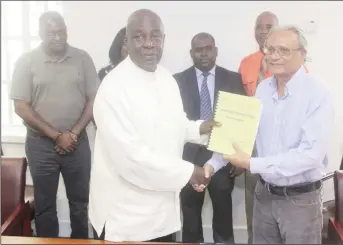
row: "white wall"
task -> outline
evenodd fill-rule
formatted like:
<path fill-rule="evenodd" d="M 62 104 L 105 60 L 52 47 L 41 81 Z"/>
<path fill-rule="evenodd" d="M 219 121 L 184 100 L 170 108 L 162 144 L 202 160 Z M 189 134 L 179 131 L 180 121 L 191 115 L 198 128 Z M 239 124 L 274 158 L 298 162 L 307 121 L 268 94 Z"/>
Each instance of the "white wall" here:
<path fill-rule="evenodd" d="M 69 38 L 70 43 L 89 52 L 93 58 L 98 70 L 107 63 L 109 46 L 116 32 L 125 25 L 126 20 L 130 13 L 140 8 L 148 8 L 157 12 L 161 17 L 165 25 L 166 37 L 165 50 L 162 63 L 173 72 L 181 71 L 192 64 L 189 55 L 190 41 L 193 35 L 201 31 L 210 32 L 215 38 L 219 51 L 218 64 L 232 70 L 237 71 L 240 61 L 243 57 L 256 50 L 257 46 L 254 40 L 253 29 L 256 16 L 261 12 L 267 10 L 275 12 L 279 17 L 281 24 L 298 24 L 302 28 L 307 21 L 314 20 L 318 26 L 316 33 L 307 35 L 309 46 L 309 55 L 313 61 L 307 64 L 311 72 L 326 81 L 332 90 L 336 108 L 335 133 L 330 146 L 329 161 L 329 170 L 336 169 L 343 151 L 343 108 L 343 97 L 339 95 L 343 92 L 343 72 L 341 58 L 343 54 L 343 30 L 340 25 L 343 21 L 343 2 L 239 2 L 188 2 L 182 1 L 178 2 L 166 1 L 154 2 L 82 1 L 80 2 L 64 2 L 65 19 L 68 26 Z M 244 183 L 242 178 L 238 178 L 233 194 L 233 211 L 237 242 L 245 242 L 245 236 Z M 58 195 L 58 213 L 61 223 L 61 236 L 68 236 L 70 231 L 68 226 L 69 216 L 67 202 L 63 183 L 61 183 Z M 206 241 L 213 241 L 210 231 L 212 211 L 210 201 L 206 199 L 203 213 Z M 3 147 L 6 155 L 24 155 L 23 143 L 10 144 L 6 142 Z M 333 187 L 330 180 L 324 187 L 324 200 L 333 199 Z"/>

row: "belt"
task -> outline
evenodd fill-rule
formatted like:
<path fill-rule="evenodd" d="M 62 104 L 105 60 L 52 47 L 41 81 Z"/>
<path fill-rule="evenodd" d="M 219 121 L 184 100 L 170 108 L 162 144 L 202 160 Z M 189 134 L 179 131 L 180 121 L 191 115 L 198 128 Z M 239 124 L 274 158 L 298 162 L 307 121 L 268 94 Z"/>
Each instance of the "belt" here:
<path fill-rule="evenodd" d="M 318 190 L 322 185 L 322 183 L 320 180 L 315 182 L 301 184 L 297 185 L 289 186 L 278 186 L 265 182 L 261 177 L 260 179 L 261 183 L 267 188 L 270 193 L 275 195 L 282 196 L 294 196 Z"/>

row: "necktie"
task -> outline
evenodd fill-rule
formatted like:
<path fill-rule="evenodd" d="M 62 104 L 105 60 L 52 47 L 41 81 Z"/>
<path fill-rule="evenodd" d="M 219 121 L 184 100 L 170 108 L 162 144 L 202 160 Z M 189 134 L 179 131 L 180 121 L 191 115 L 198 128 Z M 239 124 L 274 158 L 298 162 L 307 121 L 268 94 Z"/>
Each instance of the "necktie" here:
<path fill-rule="evenodd" d="M 211 73 L 205 72 L 202 74 L 204 78 L 201 86 L 200 99 L 200 118 L 201 120 L 205 120 L 209 119 L 212 115 L 212 110 L 210 94 L 208 88 L 207 83 L 207 79 L 210 74 Z"/>

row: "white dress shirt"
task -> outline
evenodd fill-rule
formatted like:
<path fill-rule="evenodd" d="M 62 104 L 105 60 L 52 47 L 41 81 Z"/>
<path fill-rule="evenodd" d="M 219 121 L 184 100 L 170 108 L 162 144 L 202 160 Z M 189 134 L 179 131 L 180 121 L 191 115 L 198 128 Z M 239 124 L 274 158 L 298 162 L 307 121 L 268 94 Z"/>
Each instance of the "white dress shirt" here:
<path fill-rule="evenodd" d="M 99 88 L 94 104 L 94 117 L 97 127 L 94 154 L 94 161 L 91 174 L 89 214 L 91 223 L 99 235 L 105 225 L 105 240 L 117 242 L 124 241 L 145 241 L 171 234 L 181 229 L 179 195 L 180 191 L 189 181 L 194 169 L 194 165 L 182 159 L 182 153 L 185 141 L 206 144 L 209 137 L 199 135 L 199 128 L 201 121 L 189 121 L 184 113 L 180 94 L 176 81 L 167 70 L 159 65 L 155 72 L 147 72 L 137 67 L 128 57 L 106 76 Z"/>

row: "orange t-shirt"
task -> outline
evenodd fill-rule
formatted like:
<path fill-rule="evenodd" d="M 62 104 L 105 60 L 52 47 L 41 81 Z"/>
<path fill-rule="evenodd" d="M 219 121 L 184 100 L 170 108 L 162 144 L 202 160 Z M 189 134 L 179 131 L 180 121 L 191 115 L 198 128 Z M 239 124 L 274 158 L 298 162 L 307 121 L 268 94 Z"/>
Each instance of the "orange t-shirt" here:
<path fill-rule="evenodd" d="M 241 74 L 243 85 L 248 96 L 254 96 L 256 91 L 258 79 L 261 68 L 262 58 L 263 60 L 264 54 L 260 51 L 258 51 L 244 58 L 241 62 L 239 69 L 239 73 Z M 271 72 L 267 69 L 265 72 L 264 77 L 268 78 L 272 76 Z M 308 72 L 307 68 L 305 67 L 304 67 L 307 72 Z"/>

